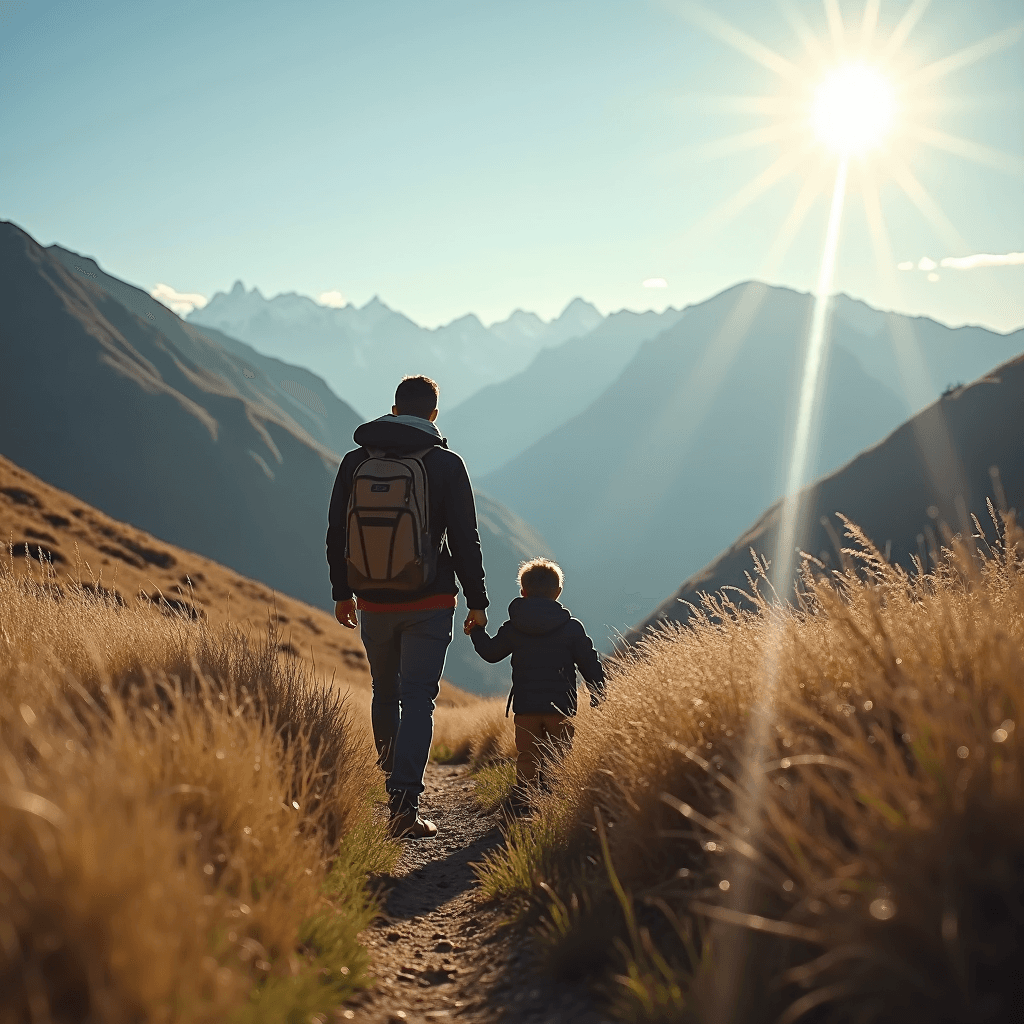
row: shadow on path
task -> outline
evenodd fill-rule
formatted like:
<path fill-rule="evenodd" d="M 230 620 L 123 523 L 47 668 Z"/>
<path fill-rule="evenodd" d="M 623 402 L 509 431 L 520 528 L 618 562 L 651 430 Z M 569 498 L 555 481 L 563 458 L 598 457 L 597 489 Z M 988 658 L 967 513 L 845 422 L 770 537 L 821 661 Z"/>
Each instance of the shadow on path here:
<path fill-rule="evenodd" d="M 437 850 L 415 850 L 425 855 L 421 863 L 396 881 L 383 902 L 383 912 L 389 919 L 396 921 L 429 914 L 438 908 L 471 889 L 477 884 L 472 865 L 502 844 L 503 837 L 496 817 L 486 832 L 466 845 L 448 846 L 442 834 L 432 840 L 409 841 L 422 848 L 434 845 L 446 848 L 446 857 L 427 859 Z"/>

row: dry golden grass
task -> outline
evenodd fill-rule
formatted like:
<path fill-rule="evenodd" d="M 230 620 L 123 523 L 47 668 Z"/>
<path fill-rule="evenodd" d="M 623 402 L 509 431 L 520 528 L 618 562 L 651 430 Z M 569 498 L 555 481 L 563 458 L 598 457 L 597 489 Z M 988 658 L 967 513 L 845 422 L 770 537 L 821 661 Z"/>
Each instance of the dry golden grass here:
<path fill-rule="evenodd" d="M 859 1022 L 1009 1021 L 1024 999 L 1024 792 L 1021 775 L 1024 728 L 1018 728 L 1024 697 L 1024 536 L 1010 518 L 1001 528 L 1001 540 L 977 559 L 957 541 L 932 573 L 912 576 L 888 565 L 855 532 L 857 565 L 830 579 L 807 576 L 803 607 L 784 611 L 762 599 L 756 612 L 744 612 L 721 598 L 709 599 L 693 624 L 654 634 L 612 674 L 607 705 L 596 712 L 582 709 L 575 743 L 533 819 L 510 825 L 509 842 L 480 871 L 489 894 L 526 896 L 537 912 L 548 965 L 558 972 L 593 976 L 626 1021 Z"/>
<path fill-rule="evenodd" d="M 371 687 L 368 665 L 358 632 L 341 627 L 331 613 L 278 592 L 195 552 L 171 545 L 135 527 L 116 520 L 70 494 L 52 486 L 0 455 L 0 549 L 13 545 L 19 556 L 13 567 L 16 574 L 25 570 L 24 551 L 37 561 L 40 554 L 52 561 L 60 586 L 71 580 L 120 601 L 132 602 L 143 593 L 167 611 L 179 610 L 204 617 L 213 627 L 229 624 L 263 632 L 271 622 L 278 634 L 277 643 L 282 660 L 297 658 L 308 672 L 334 680 L 335 685 L 352 691 L 352 700 L 368 708 Z M 442 680 L 439 702 L 442 706 L 472 704 L 478 699 Z"/>
<path fill-rule="evenodd" d="M 366 729 L 355 726 L 341 694 L 307 675 L 300 661 L 280 658 L 275 635 L 256 642 L 238 630 L 157 612 L 148 604 L 121 605 L 63 581 L 42 567 L 20 572 L 6 559 L 0 566 L 0 993 L 0 1021 L 139 1021 L 308 1020 L 365 983 L 366 954 L 355 938 L 372 913 L 364 888 L 367 871 L 389 869 L 397 850 L 372 820 L 371 804 L 377 779 Z"/>
<path fill-rule="evenodd" d="M 431 756 L 433 760 L 443 763 L 468 763 L 472 768 L 477 769 L 515 756 L 514 731 L 511 716 L 505 717 L 506 697 L 483 700 L 457 707 L 439 706 L 435 713 L 435 723 Z"/>

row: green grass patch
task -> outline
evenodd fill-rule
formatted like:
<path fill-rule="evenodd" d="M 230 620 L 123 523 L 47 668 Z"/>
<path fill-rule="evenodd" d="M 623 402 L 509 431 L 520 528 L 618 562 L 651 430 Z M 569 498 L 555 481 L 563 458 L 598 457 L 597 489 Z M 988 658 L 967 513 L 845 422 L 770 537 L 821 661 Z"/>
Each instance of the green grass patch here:
<path fill-rule="evenodd" d="M 509 798 L 515 783 L 516 775 L 515 762 L 508 760 L 504 760 L 480 768 L 475 774 L 476 791 L 475 796 L 484 813 L 491 813 Z"/>
<path fill-rule="evenodd" d="M 565 839 L 565 830 L 553 820 L 553 815 L 541 813 L 538 817 L 510 819 L 506 829 L 506 841 L 503 847 L 486 856 L 475 869 L 481 886 L 482 894 L 486 899 L 500 899 L 530 897 L 536 893 L 537 880 L 550 878 Z"/>
<path fill-rule="evenodd" d="M 432 746 L 430 753 L 430 760 L 439 764 L 448 764 L 456 761 L 456 753 L 450 746 L 444 743 L 437 743 Z"/>
<path fill-rule="evenodd" d="M 374 822 L 368 816 L 343 839 L 323 886 L 324 906 L 304 923 L 300 931 L 300 948 L 292 959 L 291 976 L 272 976 L 251 992 L 251 1004 L 233 1018 L 240 1024 L 306 1024 L 314 1015 L 327 1013 L 372 983 L 368 973 L 369 954 L 357 937 L 372 921 L 378 908 L 367 888 L 367 875 L 393 871 L 401 852 L 401 844 L 388 837 L 383 822 Z"/>

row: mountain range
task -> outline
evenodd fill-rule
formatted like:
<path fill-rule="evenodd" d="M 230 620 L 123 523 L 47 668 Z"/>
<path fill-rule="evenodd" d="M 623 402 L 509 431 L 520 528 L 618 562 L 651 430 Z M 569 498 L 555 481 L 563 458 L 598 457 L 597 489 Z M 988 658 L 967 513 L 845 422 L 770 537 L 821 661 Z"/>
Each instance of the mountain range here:
<path fill-rule="evenodd" d="M 542 350 L 523 371 L 499 383 L 488 385 L 450 411 L 444 410 L 442 422 L 446 436 L 478 477 L 498 468 L 584 410 L 617 378 L 643 343 L 677 322 L 683 313 L 671 307 L 660 314 L 652 311 L 637 313 L 624 310 L 610 315 L 589 333 Z"/>
<path fill-rule="evenodd" d="M 890 561 L 915 573 L 914 558 L 926 569 L 935 563 L 937 550 L 951 534 L 959 534 L 970 543 L 975 530 L 969 516 L 976 515 L 990 542 L 995 534 L 986 503 L 1019 513 L 1024 504 L 1024 356 L 1001 365 L 971 384 L 952 389 L 878 444 L 866 450 L 841 469 L 803 489 L 797 497 L 800 517 L 806 525 L 800 547 L 819 561 L 819 571 L 829 572 L 842 564 L 841 548 L 852 546 L 838 513 L 855 523 Z M 725 551 L 687 581 L 626 637 L 633 642 L 648 628 L 665 621 L 687 622 L 702 593 L 714 594 L 726 587 L 750 590 L 746 574 L 753 572 L 753 556 L 770 561 L 777 557 L 776 546 L 784 505 L 777 501 Z M 774 582 L 776 592 L 791 596 L 794 580 Z M 735 590 L 727 596 L 743 606 Z"/>
<path fill-rule="evenodd" d="M 16 225 L 0 221 L 0 307 L 3 311 L 3 372 L 0 376 L 0 452 L 19 466 L 113 517 L 181 548 L 197 552 L 267 586 L 323 609 L 333 609 L 325 556 L 326 514 L 341 451 L 352 447 L 351 432 L 362 418 L 312 373 L 256 352 L 241 342 L 189 325 L 141 290 L 103 273 L 96 262 L 59 247 L 43 248 Z M 479 506 L 488 526 L 481 531 L 485 560 L 493 575 L 492 591 L 499 605 L 515 596 L 514 577 L 519 561 L 547 546 L 511 512 L 483 496 Z M 459 644 L 472 648 L 460 632 L 453 646 L 448 678 L 473 691 L 501 688 L 507 679 L 475 658 L 458 657 Z"/>
<path fill-rule="evenodd" d="M 709 562 L 783 492 L 812 300 L 811 296 L 750 281 L 683 311 L 674 325 L 642 343 L 619 375 L 585 409 L 476 482 L 543 533 L 567 571 L 566 600 L 598 637 L 608 637 L 646 617 L 683 580 Z M 921 396 L 935 397 L 937 379 L 966 380 L 1024 349 L 1024 330 L 1005 337 L 979 328 L 950 329 L 927 319 L 884 314 L 845 298 L 836 302 L 818 421 L 812 432 L 817 447 L 803 484 L 832 471 L 904 423 Z M 490 408 L 498 408 L 506 384 L 491 389 Z M 891 354 L 894 336 L 903 347 L 904 362 Z M 572 391 L 571 367 L 561 383 L 562 394 Z M 908 381 L 901 372 L 902 365 L 919 367 Z"/>
<path fill-rule="evenodd" d="M 547 323 L 532 313 L 518 310 L 505 320 L 487 327 L 472 313 L 432 330 L 420 326 L 375 298 L 359 309 L 350 304 L 340 308 L 321 305 L 293 292 L 266 299 L 256 287 L 248 291 L 239 280 L 228 293 L 219 292 L 203 307 L 190 312 L 188 322 L 203 329 L 212 328 L 244 341 L 265 354 L 309 368 L 324 379 L 334 392 L 368 419 L 391 410 L 396 383 L 403 375 L 423 373 L 442 382 L 442 401 L 450 409 L 486 385 L 520 372 L 541 349 L 589 332 L 603 320 L 600 312 L 581 299 L 572 300 L 558 318 Z"/>
<path fill-rule="evenodd" d="M 749 281 L 686 309 L 643 313 L 623 311 L 604 318 L 578 300 L 550 325 L 525 312 L 486 329 L 473 317 L 430 333 L 379 303 L 333 311 L 295 295 L 269 300 L 237 286 L 231 293 L 257 311 L 241 325 L 258 323 L 272 306 L 278 319 L 344 315 L 354 336 L 373 339 L 359 356 L 387 381 L 386 403 L 400 374 L 428 367 L 399 363 L 428 334 L 441 338 L 470 396 L 453 406 L 448 376 L 442 373 L 441 429 L 468 459 L 477 494 L 493 619 L 514 594 L 518 561 L 537 555 L 557 556 L 567 572 L 565 599 L 607 649 L 610 637 L 647 618 L 685 580 L 716 560 L 783 491 L 812 297 Z M 318 375 L 214 327 L 185 322 L 140 290 L 104 273 L 94 261 L 54 245 L 44 250 L 13 224 L 0 226 L 5 373 L 0 379 L 0 453 L 117 518 L 322 608 L 331 607 L 322 547 L 327 501 L 340 453 L 348 449 L 360 415 Z M 826 476 L 890 434 L 912 414 L 1024 350 L 1024 330 L 1003 336 L 975 326 L 952 329 L 927 319 L 882 312 L 840 295 L 831 304 L 830 344 L 812 460 L 802 484 Z M 458 635 L 450 652 L 448 675 L 467 690 L 491 692 L 506 685 L 508 666 L 484 667 Z M 457 324 L 513 351 L 503 379 L 493 381 L 459 356 Z"/>

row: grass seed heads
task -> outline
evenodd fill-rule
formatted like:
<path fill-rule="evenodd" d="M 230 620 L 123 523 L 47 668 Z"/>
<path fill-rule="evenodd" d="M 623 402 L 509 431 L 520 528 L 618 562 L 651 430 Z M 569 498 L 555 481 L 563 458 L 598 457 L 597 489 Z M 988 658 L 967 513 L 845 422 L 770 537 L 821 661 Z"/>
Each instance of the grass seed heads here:
<path fill-rule="evenodd" d="M 205 1021 L 276 1019 L 328 1010 L 365 981 L 366 956 L 355 937 L 373 914 L 362 885 L 368 870 L 386 870 L 396 851 L 370 819 L 369 806 L 376 780 L 368 734 L 352 717 L 343 695 L 305 675 L 299 663 L 280 659 L 273 644 L 140 605 L 127 606 L 65 583 L 58 592 L 49 566 L 28 574 L 0 563 L 0 962 L 4 1020 Z"/>
<path fill-rule="evenodd" d="M 773 1021 L 904 1021 L 1007 1019 L 1024 1001 L 1024 936 L 1017 913 L 1024 899 L 1024 794 L 1019 723 L 1024 701 L 1024 536 L 1011 515 L 996 520 L 998 536 L 979 555 L 954 538 L 930 574 L 891 567 L 852 524 L 847 568 L 830 576 L 806 574 L 799 606 L 783 609 L 754 592 L 750 606 L 709 595 L 689 625 L 667 625 L 616 660 L 605 708 L 582 709 L 572 751 L 555 771 L 536 815 L 510 825 L 505 847 L 490 854 L 478 872 L 487 895 L 519 899 L 535 920 L 549 967 L 565 976 L 589 975 L 608 990 L 622 1019 Z M 444 741 L 453 749 L 467 738 L 451 735 Z"/>

